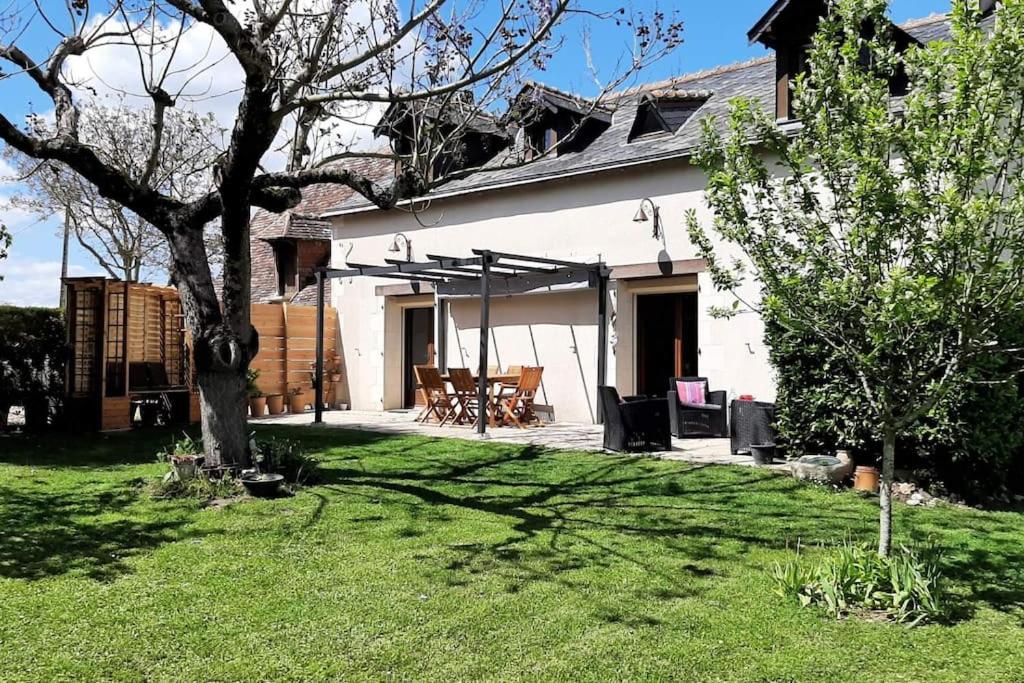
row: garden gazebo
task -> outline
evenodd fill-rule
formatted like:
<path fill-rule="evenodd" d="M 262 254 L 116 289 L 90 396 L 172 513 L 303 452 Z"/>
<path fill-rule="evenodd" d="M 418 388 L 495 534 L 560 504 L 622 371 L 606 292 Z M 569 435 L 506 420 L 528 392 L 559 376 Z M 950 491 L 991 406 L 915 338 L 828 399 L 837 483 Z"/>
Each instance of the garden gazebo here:
<path fill-rule="evenodd" d="M 480 297 L 480 323 L 478 398 L 482 406 L 487 400 L 489 380 L 487 374 L 489 352 L 490 300 L 493 296 L 507 296 L 575 285 L 596 289 L 598 302 L 596 323 L 598 327 L 597 385 L 606 385 L 608 333 L 607 287 L 610 271 L 603 261 L 579 262 L 473 248 L 471 257 L 454 257 L 427 253 L 427 261 L 385 259 L 385 265 L 369 265 L 348 262 L 346 269 L 324 268 L 317 271 L 317 323 L 318 327 L 315 378 L 315 422 L 322 423 L 324 362 L 323 329 L 325 314 L 325 283 L 328 278 L 375 277 L 432 284 L 436 299 L 438 339 L 438 367 L 443 372 L 447 370 L 447 336 L 448 300 L 455 298 Z M 482 410 L 477 423 L 477 431 L 482 434 L 487 430 Z"/>
<path fill-rule="evenodd" d="M 190 359 L 181 305 L 175 288 L 96 277 L 64 279 L 67 305 L 66 322 L 69 355 L 66 373 L 66 399 L 71 423 L 78 427 L 105 431 L 131 427 L 134 406 L 143 406 L 143 418 L 152 413 L 149 408 L 162 409 L 175 421 L 186 422 L 199 420 L 198 398 L 191 375 Z"/>

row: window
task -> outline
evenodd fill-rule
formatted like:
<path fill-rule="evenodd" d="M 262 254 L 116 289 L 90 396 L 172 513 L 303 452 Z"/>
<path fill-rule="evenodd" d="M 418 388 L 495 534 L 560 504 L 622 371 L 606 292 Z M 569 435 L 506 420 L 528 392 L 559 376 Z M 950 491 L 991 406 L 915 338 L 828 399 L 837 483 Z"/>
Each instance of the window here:
<path fill-rule="evenodd" d="M 297 249 L 293 241 L 278 241 L 273 244 L 277 274 L 277 290 L 279 297 L 297 291 Z"/>
<path fill-rule="evenodd" d="M 638 106 L 635 120 L 629 136 L 629 141 L 663 135 L 674 134 L 701 108 L 710 96 L 710 93 L 701 91 L 693 92 L 676 91 L 666 94 L 646 95 Z"/>

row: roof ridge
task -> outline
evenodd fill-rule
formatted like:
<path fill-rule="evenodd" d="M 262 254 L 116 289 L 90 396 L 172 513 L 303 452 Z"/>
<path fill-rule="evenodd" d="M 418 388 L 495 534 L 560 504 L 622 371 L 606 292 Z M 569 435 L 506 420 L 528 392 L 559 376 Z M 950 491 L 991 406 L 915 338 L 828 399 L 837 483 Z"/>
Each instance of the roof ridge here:
<path fill-rule="evenodd" d="M 709 68 L 669 78 L 637 85 L 619 92 L 618 96 L 626 96 L 652 90 L 671 88 L 679 84 L 741 70 L 769 62 L 774 60 L 774 55 L 767 55 Z"/>
<path fill-rule="evenodd" d="M 933 13 L 927 16 L 908 20 L 900 24 L 896 24 L 901 28 L 914 28 L 932 23 L 936 23 L 940 21 L 944 21 L 949 19 L 950 14 L 948 13 Z"/>

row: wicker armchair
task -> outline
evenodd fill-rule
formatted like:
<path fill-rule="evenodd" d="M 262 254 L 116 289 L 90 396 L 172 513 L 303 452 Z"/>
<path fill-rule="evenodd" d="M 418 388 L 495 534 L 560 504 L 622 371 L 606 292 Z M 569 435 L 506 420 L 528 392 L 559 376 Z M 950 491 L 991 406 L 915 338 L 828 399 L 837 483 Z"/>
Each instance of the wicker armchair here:
<path fill-rule="evenodd" d="M 650 452 L 671 450 L 668 409 L 664 399 L 640 396 L 620 398 L 616 388 L 608 386 L 599 386 L 598 390 L 604 419 L 604 447 L 610 450 L 624 452 Z"/>
<path fill-rule="evenodd" d="M 725 438 L 729 436 L 727 425 L 726 398 L 727 391 L 709 391 L 707 378 L 699 377 L 671 378 L 668 399 L 672 434 L 678 438 L 702 437 L 707 438 Z M 705 398 L 703 404 L 682 404 L 677 393 L 677 385 L 678 381 L 703 383 Z"/>

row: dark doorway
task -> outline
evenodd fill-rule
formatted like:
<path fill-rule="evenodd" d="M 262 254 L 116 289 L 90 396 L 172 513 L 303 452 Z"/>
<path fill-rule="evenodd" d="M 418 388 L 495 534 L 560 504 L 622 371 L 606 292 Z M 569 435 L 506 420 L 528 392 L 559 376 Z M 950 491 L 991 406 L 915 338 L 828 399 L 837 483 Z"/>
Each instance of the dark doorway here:
<path fill-rule="evenodd" d="M 435 349 L 434 342 L 434 308 L 409 308 L 404 310 L 404 404 L 406 408 L 410 408 L 422 402 L 416 391 L 415 375 L 413 368 L 417 365 L 433 365 Z"/>
<path fill-rule="evenodd" d="M 697 293 L 675 293 L 643 295 L 637 297 L 636 322 L 637 393 L 641 395 L 654 395 L 663 396 L 668 391 L 670 377 L 696 376 L 698 371 L 697 318 Z"/>

